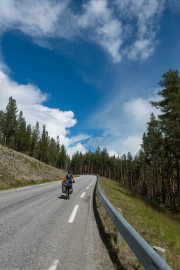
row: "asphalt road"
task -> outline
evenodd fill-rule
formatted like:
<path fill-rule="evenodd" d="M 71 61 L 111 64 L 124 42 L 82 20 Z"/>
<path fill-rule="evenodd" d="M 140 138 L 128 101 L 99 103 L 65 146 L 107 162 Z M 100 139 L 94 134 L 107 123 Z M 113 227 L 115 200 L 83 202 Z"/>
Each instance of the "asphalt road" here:
<path fill-rule="evenodd" d="M 4 191 L 0 191 L 0 270 L 58 270 L 63 269 L 72 270 L 114 269 L 100 239 L 94 217 L 92 207 L 92 200 L 94 188 L 96 181 L 96 176 L 81 176 L 75 179 L 74 192 L 67 201 L 61 191 L 61 182 L 55 182 Z"/>

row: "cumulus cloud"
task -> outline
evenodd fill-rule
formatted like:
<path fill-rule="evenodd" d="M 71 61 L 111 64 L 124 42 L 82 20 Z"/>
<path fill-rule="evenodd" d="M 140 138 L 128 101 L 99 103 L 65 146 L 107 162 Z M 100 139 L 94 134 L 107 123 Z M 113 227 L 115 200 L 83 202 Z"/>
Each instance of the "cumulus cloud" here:
<path fill-rule="evenodd" d="M 77 150 L 80 154 L 80 151 L 83 155 L 84 154 L 88 151 L 87 150 L 83 145 L 81 142 L 79 142 L 75 145 L 70 147 L 67 147 L 67 151 L 69 156 L 72 157 L 75 152 L 76 154 Z"/>
<path fill-rule="evenodd" d="M 117 99 L 110 102 L 107 109 L 103 107 L 95 115 L 91 120 L 93 124 L 98 128 L 104 130 L 103 135 L 95 138 L 90 138 L 89 143 L 92 147 L 97 148 L 98 146 L 101 148 L 107 148 L 108 152 L 112 155 L 113 153 L 120 156 L 125 153 L 127 154 L 129 152 L 133 155 L 137 154 L 140 149 L 140 145 L 142 141 L 143 132 L 145 132 L 147 127 L 147 122 L 149 122 L 152 111 L 156 115 L 158 115 L 159 111 L 152 107 L 149 102 L 151 100 L 157 100 L 157 96 L 152 89 L 152 95 L 146 98 L 138 97 L 132 99 L 125 102 L 121 106 L 117 106 Z"/>
<path fill-rule="evenodd" d="M 128 137 L 123 139 L 121 142 L 121 147 L 122 147 L 121 151 L 121 155 L 125 153 L 126 155 L 129 151 L 132 155 L 136 155 L 140 149 L 140 146 L 142 142 L 142 136 L 141 136 L 137 134 L 132 136 L 128 136 Z"/>
<path fill-rule="evenodd" d="M 16 82 L 10 79 L 4 72 L 0 71 L 0 110 L 5 111 L 10 95 L 16 100 L 18 111 L 22 110 L 27 123 L 32 125 L 30 126 L 35 126 L 36 123 L 39 122 L 41 129 L 43 125 L 45 125 L 50 137 L 56 138 L 58 135 L 61 144 L 64 144 L 67 149 L 68 154 L 72 155 L 74 150 L 85 151 L 85 149 L 81 142 L 90 137 L 85 134 L 80 134 L 75 137 L 69 137 L 69 129 L 73 127 L 77 122 L 72 111 L 62 111 L 56 108 L 49 108 L 43 105 L 43 102 L 49 98 L 49 95 L 42 92 L 38 87 L 32 84 L 23 85 Z"/>
<path fill-rule="evenodd" d="M 120 62 L 123 57 L 127 57 L 132 60 L 142 59 L 143 60 L 147 59 L 153 52 L 158 43 L 156 36 L 159 26 L 159 22 L 164 9 L 171 6 L 168 1 L 162 0 L 114 0 L 110 1 L 106 0 L 91 0 L 87 1 L 80 6 L 78 10 L 73 8 L 73 1 L 69 0 L 55 1 L 57 0 L 0 0 L 0 34 L 10 29 L 14 29 L 19 30 L 32 37 L 34 41 L 40 46 L 52 47 L 51 38 L 61 38 L 71 40 L 75 38 L 81 38 L 100 45 L 106 51 L 110 54 L 114 62 Z M 178 6 L 177 1 L 173 1 Z"/>
<path fill-rule="evenodd" d="M 147 99 L 144 99 L 140 97 L 133 99 L 125 103 L 124 104 L 124 111 L 128 120 L 132 119 L 132 126 L 137 126 L 139 131 L 139 126 L 143 125 L 148 122 L 149 119 L 152 112 L 155 114 L 157 114 L 157 110 L 153 108 L 152 107 L 149 103 L 152 97 Z M 154 101 L 154 98 L 153 99 Z"/>
<path fill-rule="evenodd" d="M 0 81 L 1 105 L 4 109 L 5 104 L 7 104 L 8 98 L 11 96 L 16 95 L 16 98 L 20 106 L 24 103 L 27 105 L 29 105 L 41 103 L 47 100 L 48 96 L 47 94 L 43 94 L 36 86 L 31 84 L 23 85 L 11 80 L 4 72 L 0 71 Z"/>

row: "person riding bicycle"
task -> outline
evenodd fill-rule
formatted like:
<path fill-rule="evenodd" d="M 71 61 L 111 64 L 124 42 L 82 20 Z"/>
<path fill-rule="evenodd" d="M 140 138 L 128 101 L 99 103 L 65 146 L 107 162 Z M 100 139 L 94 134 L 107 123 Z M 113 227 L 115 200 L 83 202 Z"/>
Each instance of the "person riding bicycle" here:
<path fill-rule="evenodd" d="M 72 172 L 70 171 L 69 170 L 66 176 L 66 189 L 68 193 L 68 196 L 69 198 L 70 190 L 72 190 L 72 185 L 74 181 Z"/>

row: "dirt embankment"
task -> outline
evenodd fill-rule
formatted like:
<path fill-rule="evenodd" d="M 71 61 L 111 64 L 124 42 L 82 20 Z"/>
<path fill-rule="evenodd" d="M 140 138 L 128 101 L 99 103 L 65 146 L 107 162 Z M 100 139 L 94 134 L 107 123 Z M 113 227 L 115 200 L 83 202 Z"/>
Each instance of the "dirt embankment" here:
<path fill-rule="evenodd" d="M 0 145 L 0 189 L 4 189 L 14 187 L 44 182 L 51 180 L 55 180 L 64 178 L 66 172 L 47 165 L 33 158 Z"/>

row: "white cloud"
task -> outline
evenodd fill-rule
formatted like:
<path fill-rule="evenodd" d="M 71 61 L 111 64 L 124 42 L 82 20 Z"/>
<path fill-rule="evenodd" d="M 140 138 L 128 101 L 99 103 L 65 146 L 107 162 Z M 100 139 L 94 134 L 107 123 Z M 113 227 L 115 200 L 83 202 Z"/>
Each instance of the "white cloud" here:
<path fill-rule="evenodd" d="M 131 119 L 133 126 L 138 126 L 138 131 L 140 125 L 144 125 L 143 126 L 149 121 L 151 113 L 154 112 L 154 114 L 157 114 L 157 110 L 153 108 L 152 107 L 149 103 L 149 102 L 151 99 L 152 98 L 144 99 L 139 97 L 129 101 L 124 104 L 124 111 L 129 120 Z"/>
<path fill-rule="evenodd" d="M 40 46 L 46 46 L 49 48 L 53 47 L 50 38 L 63 38 L 65 39 L 82 38 L 100 45 L 106 51 L 110 54 L 114 62 L 120 62 L 122 58 L 126 56 L 132 60 L 146 60 L 153 52 L 158 43 L 156 35 L 159 29 L 159 22 L 165 8 L 179 6 L 177 1 L 173 0 L 174 5 L 170 4 L 170 1 L 164 0 L 114 0 L 110 1 L 106 0 L 90 0 L 83 3 L 79 10 L 73 8 L 73 2 L 69 0 L 55 1 L 57 0 L 0 0 L 0 33 L 10 29 L 17 29 L 32 37 L 34 41 Z"/>
<path fill-rule="evenodd" d="M 85 154 L 87 151 L 87 149 L 83 146 L 81 142 L 79 142 L 73 146 L 69 147 L 67 147 L 67 152 L 70 157 L 72 157 L 73 154 L 77 152 L 77 151 L 83 153 L 81 154 Z"/>
<path fill-rule="evenodd" d="M 71 157 L 75 150 L 76 151 L 86 152 L 85 148 L 81 142 L 89 138 L 91 136 L 84 134 L 80 134 L 74 137 L 69 137 L 69 129 L 73 127 L 77 122 L 72 111 L 62 111 L 56 108 L 49 108 L 43 105 L 43 102 L 46 101 L 49 95 L 42 93 L 40 89 L 36 86 L 31 84 L 23 85 L 11 80 L 6 74 L 0 71 L 0 110 L 5 111 L 10 95 L 16 100 L 18 111 L 22 110 L 27 123 L 32 125 L 30 126 L 35 126 L 36 123 L 39 122 L 41 129 L 43 125 L 46 125 L 46 129 L 50 137 L 55 137 L 59 136 L 60 144 L 65 144 L 63 145 L 67 148 L 67 152 Z"/>
<path fill-rule="evenodd" d="M 119 156 L 117 152 L 115 150 L 111 150 L 109 151 L 108 152 L 109 156 L 112 157 L 113 156 L 118 157 Z"/>
<path fill-rule="evenodd" d="M 133 156 L 137 154 L 137 153 L 140 149 L 140 145 L 142 142 L 142 134 L 133 132 L 132 135 L 128 136 L 129 135 L 119 136 L 114 136 L 113 133 L 109 134 L 108 135 L 96 138 L 91 138 L 89 141 L 89 145 L 95 148 L 100 147 L 101 150 L 105 148 L 106 148 L 110 156 L 121 156 L 130 152 Z"/>
<path fill-rule="evenodd" d="M 94 26 L 98 24 L 103 24 L 101 23 L 109 21 L 111 14 L 111 13 L 107 5 L 107 0 L 91 0 L 89 1 L 83 5 L 83 12 L 81 16 L 79 16 L 78 21 L 79 26 L 85 28 L 90 26 Z"/>
<path fill-rule="evenodd" d="M 15 28 L 19 29 L 23 32 L 31 36 L 38 36 L 55 35 L 54 30 L 55 31 L 58 18 L 62 13 L 66 7 L 65 1 L 59 2 L 48 0 L 16 0 L 18 1 L 10 0 L 4 1 L 0 0 L 1 9 L 0 10 L 0 25 L 2 30 L 5 30 L 7 28 Z"/>
<path fill-rule="evenodd" d="M 83 13 L 76 14 L 70 7 L 70 1 L 63 1 L 59 2 L 50 0 L 8 0 L 5 2 L 0 0 L 0 4 L 2 7 L 0 10 L 0 31 L 2 32 L 11 28 L 20 30 L 24 33 L 30 35 L 38 45 L 51 48 L 50 41 L 45 40 L 46 38 L 57 37 L 68 39 L 78 36 L 86 38 L 94 42 L 99 44 L 112 55 L 113 60 L 116 62 L 120 61 L 121 57 L 119 51 L 121 43 L 121 24 L 119 20 L 115 19 L 113 14 L 109 7 L 108 8 L 107 0 L 92 0 L 83 5 Z M 91 31 L 91 35 L 83 34 L 88 31 Z"/>
<path fill-rule="evenodd" d="M 97 30 L 97 32 L 99 36 L 99 41 L 104 48 L 109 52 L 115 62 L 119 62 L 121 59 L 122 58 L 119 51 L 120 47 L 122 43 L 121 37 L 120 37 L 122 32 L 121 25 L 121 23 L 117 20 L 111 20 L 101 27 L 100 26 Z"/>
<path fill-rule="evenodd" d="M 18 109 L 22 110 L 27 123 L 33 126 L 35 125 L 37 121 L 39 122 L 41 127 L 45 124 L 50 136 L 56 137 L 57 135 L 61 135 L 65 136 L 68 132 L 68 128 L 73 127 L 77 122 L 72 111 L 62 111 L 58 109 L 49 108 L 41 104 L 48 99 L 48 95 L 43 93 L 38 87 L 31 84 L 23 85 L 13 81 L 5 74 L 0 70 L 0 109 L 5 110 L 9 97 L 12 96 L 16 100 Z"/>
<path fill-rule="evenodd" d="M 116 99 L 109 102 L 107 109 L 103 107 L 92 117 L 91 122 L 92 125 L 104 130 L 103 135 L 89 140 L 89 145 L 95 148 L 99 147 L 102 149 L 106 147 L 109 153 L 109 154 L 116 153 L 120 156 L 124 153 L 130 152 L 133 156 L 140 150 L 140 146 L 142 139 L 143 133 L 146 132 L 147 124 L 150 120 L 150 116 L 152 112 L 156 115 L 160 112 L 150 105 L 149 100 L 157 100 L 157 97 L 152 88 L 152 95 L 144 99 L 142 97 L 138 97 L 127 101 L 123 104 L 120 104 L 117 96 Z"/>
<path fill-rule="evenodd" d="M 122 144 L 121 155 L 125 153 L 126 155 L 129 151 L 133 156 L 137 154 L 140 149 L 140 146 L 142 142 L 142 136 L 137 134 L 133 136 L 128 136 L 128 137 L 123 139 L 122 142 Z"/>
<path fill-rule="evenodd" d="M 82 142 L 84 140 L 86 140 L 90 138 L 92 136 L 85 134 L 80 134 L 76 136 L 74 136 L 71 140 L 71 144 L 74 144 L 81 141 Z"/>
<path fill-rule="evenodd" d="M 126 52 L 128 54 L 128 58 L 130 58 L 132 60 L 138 60 L 136 59 L 146 60 L 153 52 L 155 48 L 156 42 L 154 40 L 148 39 L 138 39 L 140 40 L 136 40 L 132 46 L 130 46 Z"/>
<path fill-rule="evenodd" d="M 129 38 L 132 38 L 132 33 L 135 37 L 124 50 L 125 54 L 132 60 L 136 60 L 140 58 L 142 60 L 146 60 L 153 52 L 158 42 L 156 39 L 156 34 L 159 29 L 159 21 L 165 7 L 165 0 L 158 1 L 160 0 L 120 0 L 116 0 L 116 4 L 123 16 L 125 16 L 127 21 L 131 28 L 130 34 Z"/>
<path fill-rule="evenodd" d="M 47 94 L 43 94 L 35 85 L 29 84 L 25 85 L 21 85 L 10 79 L 4 72 L 0 71 L 0 88 L 1 98 L 4 100 L 1 103 L 2 108 L 4 109 L 6 103 L 7 105 L 8 98 L 11 96 L 16 95 L 16 98 L 20 106 L 23 104 L 29 105 L 42 103 L 43 102 L 47 100 L 48 96 Z"/>
<path fill-rule="evenodd" d="M 120 20 L 116 19 L 114 14 L 112 10 L 108 7 L 108 4 L 107 0 L 90 0 L 90 1 L 83 5 L 83 14 L 78 17 L 78 23 L 79 27 L 83 29 L 87 29 L 89 28 L 92 32 L 93 33 L 90 38 L 92 40 L 97 43 L 99 43 L 102 47 L 108 51 L 108 52 L 112 57 L 114 62 L 119 62 L 121 59 L 121 55 L 119 51 L 122 43 L 122 36 L 121 38 L 122 33 L 122 29 Z"/>

